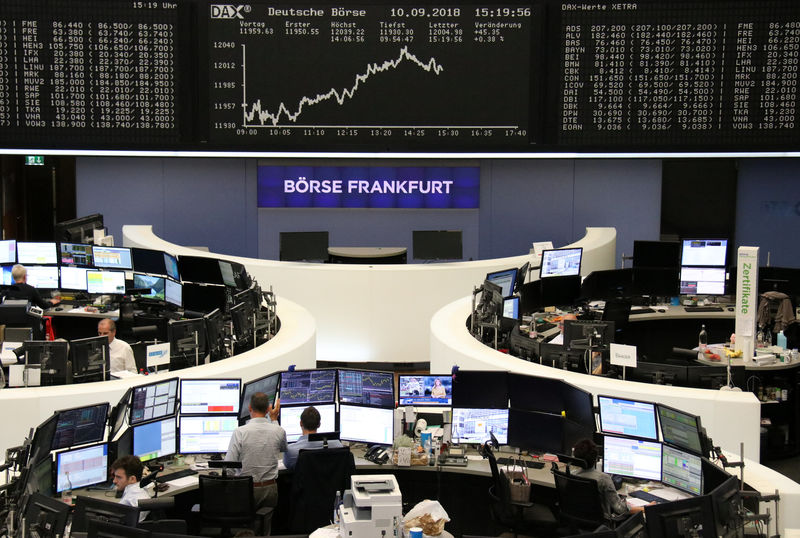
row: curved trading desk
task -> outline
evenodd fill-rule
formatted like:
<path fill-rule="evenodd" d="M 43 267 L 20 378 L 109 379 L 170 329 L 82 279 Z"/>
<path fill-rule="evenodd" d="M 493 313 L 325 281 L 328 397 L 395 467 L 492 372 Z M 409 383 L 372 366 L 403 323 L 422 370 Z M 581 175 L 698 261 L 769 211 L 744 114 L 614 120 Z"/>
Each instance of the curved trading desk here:
<path fill-rule="evenodd" d="M 184 378 L 201 378 L 224 377 L 240 378 L 245 381 L 257 378 L 274 371 L 285 370 L 293 364 L 300 368 L 312 368 L 316 365 L 315 330 L 314 320 L 307 310 L 288 300 L 277 297 L 277 314 L 281 321 L 281 329 L 272 339 L 252 350 L 214 363 L 183 369 L 178 372 L 168 372 L 101 382 L 56 386 L 17 388 L 0 390 L 0 414 L 3 426 L 0 430 L 0 454 L 4 454 L 6 448 L 20 445 L 32 427 L 36 426 L 57 410 L 105 402 L 115 405 L 129 387 L 177 376 Z"/>
<path fill-rule="evenodd" d="M 426 361 L 429 353 L 430 319 L 438 309 L 465 294 L 483 281 L 487 273 L 520 266 L 532 258 L 528 255 L 479 261 L 432 264 L 382 265 L 316 264 L 272 261 L 207 253 L 170 243 L 154 235 L 151 226 L 123 226 L 124 246 L 162 250 L 179 255 L 208 256 L 232 260 L 244 265 L 249 273 L 260 282 L 269 283 L 277 293 L 308 308 L 318 327 L 318 359 L 357 362 L 411 362 Z M 612 228 L 587 228 L 585 237 L 570 246 L 583 247 L 582 274 L 615 266 L 616 230 Z"/>

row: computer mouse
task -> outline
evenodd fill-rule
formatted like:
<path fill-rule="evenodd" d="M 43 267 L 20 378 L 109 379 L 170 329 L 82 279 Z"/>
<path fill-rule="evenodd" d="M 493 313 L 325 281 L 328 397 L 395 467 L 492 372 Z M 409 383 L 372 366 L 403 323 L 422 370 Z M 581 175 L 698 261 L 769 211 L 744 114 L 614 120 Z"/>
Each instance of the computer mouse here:
<path fill-rule="evenodd" d="M 65 308 L 58 306 L 60 307 L 55 307 L 54 310 L 57 311 L 61 311 Z"/>
<path fill-rule="evenodd" d="M 219 476 L 219 473 L 215 471 L 212 471 L 207 474 L 210 476 L 215 476 L 213 477 Z"/>
<path fill-rule="evenodd" d="M 731 312 L 735 310 L 734 309 L 733 307 L 728 307 L 727 310 Z"/>

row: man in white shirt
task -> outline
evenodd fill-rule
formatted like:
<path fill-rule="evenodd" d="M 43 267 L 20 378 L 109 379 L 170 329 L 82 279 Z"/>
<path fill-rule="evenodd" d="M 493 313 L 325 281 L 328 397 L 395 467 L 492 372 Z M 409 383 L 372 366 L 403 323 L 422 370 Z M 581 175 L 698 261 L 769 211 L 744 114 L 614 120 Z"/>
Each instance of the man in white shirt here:
<path fill-rule="evenodd" d="M 139 482 L 141 481 L 143 470 L 143 465 L 137 456 L 129 455 L 117 459 L 111 466 L 113 475 L 113 483 L 118 491 L 124 492 L 120 502 L 122 504 L 137 507 L 140 499 L 149 499 L 150 497 L 145 490 L 140 487 Z M 139 522 L 143 521 L 149 513 L 147 510 L 139 513 Z"/>
<path fill-rule="evenodd" d="M 116 327 L 114 321 L 109 318 L 105 318 L 98 323 L 98 336 L 107 336 L 109 340 L 110 366 L 110 372 L 113 373 L 121 371 L 127 371 L 133 373 L 137 373 L 133 352 L 129 344 L 119 339 L 115 339 Z"/>

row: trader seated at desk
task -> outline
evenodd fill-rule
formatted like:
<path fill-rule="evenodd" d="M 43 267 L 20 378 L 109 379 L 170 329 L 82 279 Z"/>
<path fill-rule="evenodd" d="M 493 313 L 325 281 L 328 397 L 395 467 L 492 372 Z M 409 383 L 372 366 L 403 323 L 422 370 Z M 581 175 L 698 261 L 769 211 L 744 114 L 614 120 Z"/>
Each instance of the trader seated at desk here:
<path fill-rule="evenodd" d="M 283 459 L 284 464 L 287 469 L 293 469 L 296 465 L 300 450 L 307 449 L 319 449 L 323 447 L 323 441 L 309 441 L 308 436 L 317 432 L 321 422 L 321 417 L 319 412 L 314 406 L 308 406 L 302 413 L 300 417 L 300 426 L 303 433 L 296 442 L 288 446 Z M 332 440 L 328 442 L 328 448 L 340 448 L 343 446 L 339 440 Z"/>
<path fill-rule="evenodd" d="M 146 491 L 141 488 L 139 484 L 141 480 L 143 472 L 143 465 L 138 457 L 133 455 L 130 455 L 121 457 L 114 461 L 111 467 L 113 475 L 113 482 L 118 492 L 122 492 L 121 504 L 137 507 L 140 499 L 148 499 L 150 498 Z M 149 513 L 147 510 L 139 513 L 139 521 L 143 521 Z"/>
<path fill-rule="evenodd" d="M 22 299 L 30 301 L 30 303 L 45 310 L 61 302 L 60 298 L 53 298 L 46 300 L 42 299 L 37 289 L 27 283 L 27 270 L 22 264 L 17 264 L 12 267 L 11 273 L 14 283 L 5 291 L 5 298 L 12 299 Z"/>
<path fill-rule="evenodd" d="M 98 323 L 98 336 L 108 336 L 109 342 L 110 364 L 109 369 L 112 375 L 117 372 L 124 371 L 130 372 L 135 374 L 137 373 L 135 360 L 131 346 L 127 343 L 119 339 L 115 339 L 116 331 L 116 326 L 113 320 L 109 318 L 105 318 Z"/>
<path fill-rule="evenodd" d="M 595 480 L 597 483 L 603 507 L 606 514 L 611 515 L 617 515 L 640 512 L 644 510 L 644 506 L 628 506 L 623 498 L 621 498 L 617 492 L 611 477 L 607 474 L 596 469 L 599 452 L 596 444 L 591 439 L 584 439 L 577 442 L 573 449 L 573 457 L 586 461 L 589 466 L 588 468 L 581 468 L 573 473 L 576 476 Z"/>

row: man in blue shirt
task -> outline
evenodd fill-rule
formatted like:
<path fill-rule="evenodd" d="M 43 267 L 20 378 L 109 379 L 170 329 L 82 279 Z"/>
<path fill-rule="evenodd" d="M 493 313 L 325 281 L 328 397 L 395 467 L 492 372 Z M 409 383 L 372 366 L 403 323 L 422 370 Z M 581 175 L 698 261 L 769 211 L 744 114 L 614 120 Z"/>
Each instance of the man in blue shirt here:
<path fill-rule="evenodd" d="M 296 464 L 300 449 L 319 449 L 323 447 L 323 441 L 308 441 L 309 434 L 317 433 L 321 420 L 320 414 L 316 408 L 309 406 L 302 413 L 300 419 L 300 423 L 302 434 L 296 443 L 290 444 L 284 454 L 283 462 L 287 469 L 293 469 Z M 343 446 L 339 440 L 331 440 L 327 442 L 329 448 L 340 448 Z"/>

